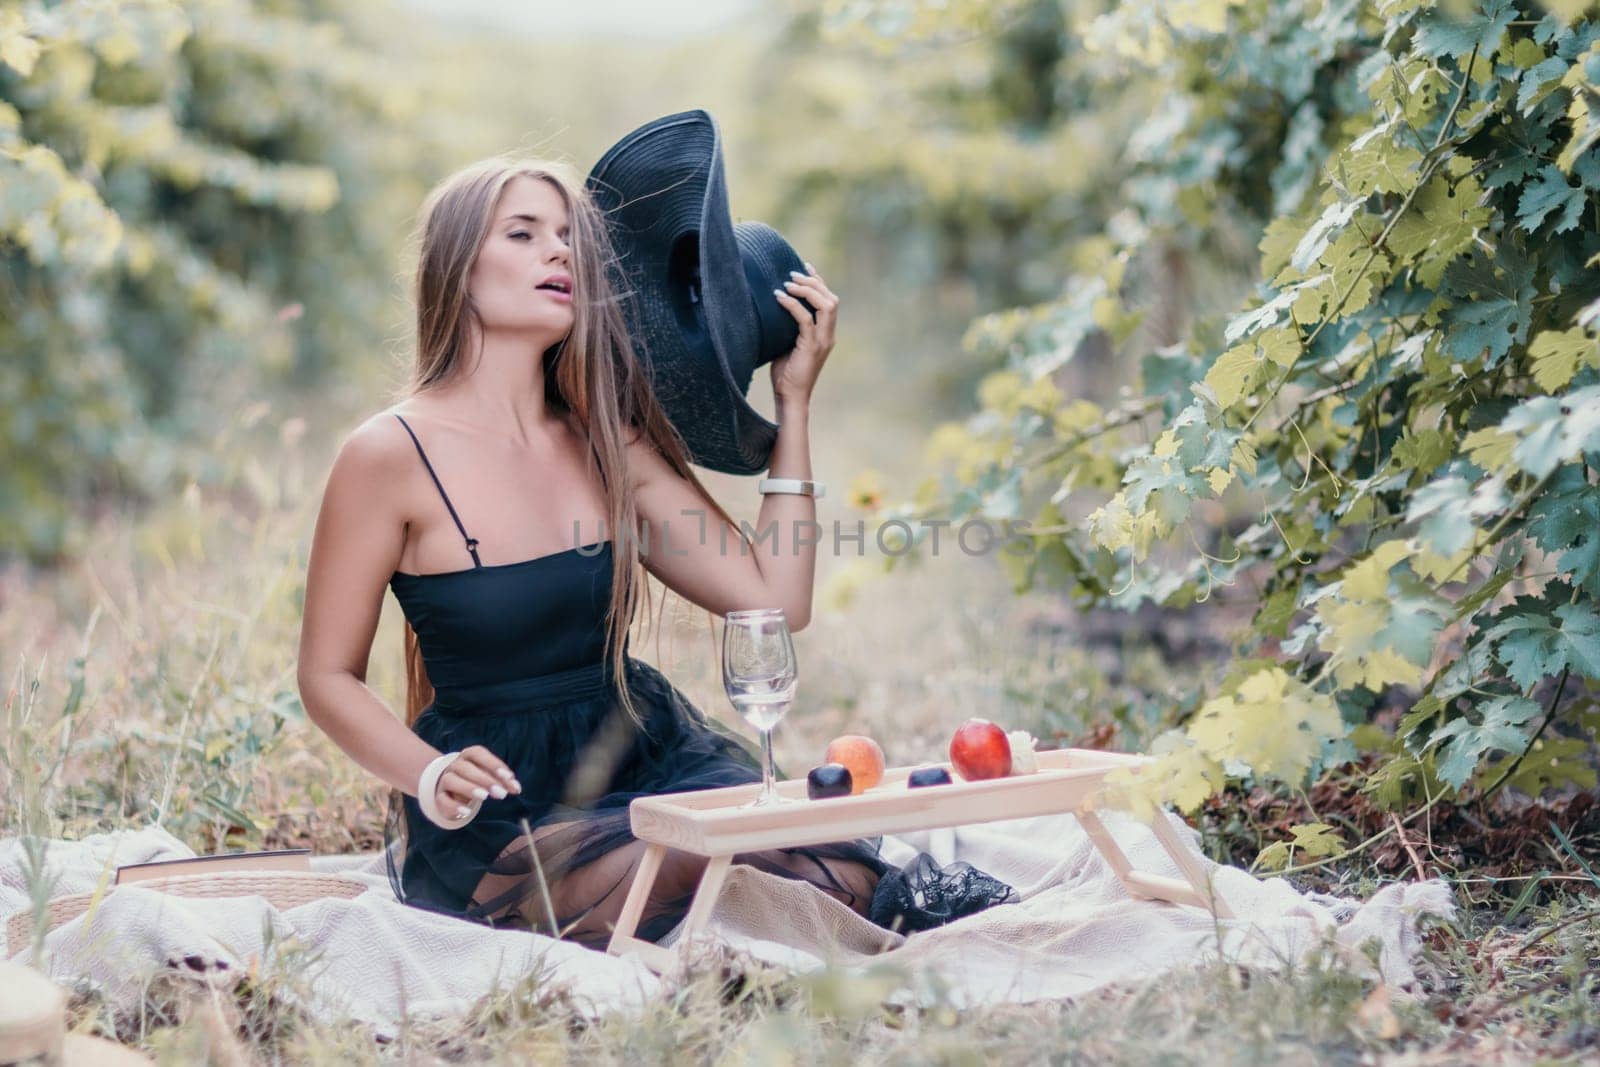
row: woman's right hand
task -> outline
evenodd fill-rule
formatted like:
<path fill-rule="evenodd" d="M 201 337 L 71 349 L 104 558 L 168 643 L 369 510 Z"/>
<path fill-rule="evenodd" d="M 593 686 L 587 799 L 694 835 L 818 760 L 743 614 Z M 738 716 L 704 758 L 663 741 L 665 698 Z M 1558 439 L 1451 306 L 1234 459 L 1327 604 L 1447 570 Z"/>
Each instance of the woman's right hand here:
<path fill-rule="evenodd" d="M 487 798 L 503 799 L 510 794 L 520 794 L 521 787 L 513 772 L 504 762 L 482 745 L 474 745 L 461 750 L 460 756 L 440 775 L 436 788 L 436 803 L 441 812 L 454 813 L 459 809 L 472 808 Z"/>

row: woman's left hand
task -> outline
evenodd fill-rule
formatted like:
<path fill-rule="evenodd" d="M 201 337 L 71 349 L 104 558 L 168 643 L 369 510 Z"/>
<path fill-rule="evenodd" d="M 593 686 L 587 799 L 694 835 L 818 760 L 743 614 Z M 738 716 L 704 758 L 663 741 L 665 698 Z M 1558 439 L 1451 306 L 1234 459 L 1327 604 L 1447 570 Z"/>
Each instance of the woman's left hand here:
<path fill-rule="evenodd" d="M 793 349 L 787 354 L 772 361 L 771 370 L 775 398 L 808 401 L 823 366 L 835 343 L 835 329 L 839 300 L 808 262 L 806 274 L 793 277 L 785 284 L 783 292 L 775 290 L 776 298 L 796 319 L 799 325 L 799 336 Z M 815 320 L 801 301 L 802 296 L 816 311 Z"/>

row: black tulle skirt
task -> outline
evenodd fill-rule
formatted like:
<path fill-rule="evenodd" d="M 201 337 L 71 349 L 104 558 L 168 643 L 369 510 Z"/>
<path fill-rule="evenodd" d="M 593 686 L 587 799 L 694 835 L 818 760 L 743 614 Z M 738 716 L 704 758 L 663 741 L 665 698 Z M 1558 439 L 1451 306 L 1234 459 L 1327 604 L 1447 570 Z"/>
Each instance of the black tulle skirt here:
<path fill-rule="evenodd" d="M 625 660 L 627 683 L 643 727 L 626 716 L 604 663 L 508 683 L 452 689 L 425 708 L 413 727 L 420 737 L 444 753 L 482 744 L 513 768 L 523 792 L 485 801 L 472 823 L 449 831 L 426 820 L 413 797 L 392 793 L 386 832 L 388 871 L 397 896 L 409 904 L 494 925 L 541 929 L 578 927 L 585 912 L 628 888 L 632 869 L 615 870 L 578 894 L 558 893 L 567 903 L 550 916 L 551 886 L 568 877 L 580 886 L 590 865 L 632 842 L 628 806 L 633 797 L 760 782 L 760 760 L 751 744 L 706 717 L 654 667 L 630 656 Z M 889 868 L 880 858 L 878 838 L 736 856 L 734 860 L 812 882 L 865 912 L 866 903 L 834 875 L 838 860 L 861 864 L 873 882 Z M 677 924 L 688 910 L 692 889 L 647 911 L 637 936 L 655 942 Z M 602 948 L 609 934 L 592 928 L 569 937 Z"/>

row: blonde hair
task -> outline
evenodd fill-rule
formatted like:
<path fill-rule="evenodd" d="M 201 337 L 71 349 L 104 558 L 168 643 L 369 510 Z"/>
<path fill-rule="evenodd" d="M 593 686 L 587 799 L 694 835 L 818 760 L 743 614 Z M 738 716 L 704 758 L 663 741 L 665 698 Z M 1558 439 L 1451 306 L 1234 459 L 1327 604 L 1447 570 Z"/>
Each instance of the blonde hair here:
<path fill-rule="evenodd" d="M 552 411 L 573 414 L 588 438 L 591 472 L 598 468 L 606 497 L 608 526 L 613 538 L 613 586 L 607 613 L 606 655 L 625 710 L 634 723 L 643 722 L 626 685 L 623 645 L 641 598 L 649 609 L 647 573 L 641 561 L 635 504 L 627 490 L 626 434 L 639 431 L 677 473 L 704 491 L 690 467 L 687 448 L 658 403 L 628 333 L 621 303 L 630 294 L 617 292 L 611 282 L 615 256 L 599 208 L 563 163 L 495 156 L 467 166 L 441 180 L 426 196 L 414 241 L 418 247 L 413 296 L 416 314 L 416 353 L 412 373 L 400 396 L 414 396 L 463 373 L 477 313 L 468 291 L 471 269 L 492 225 L 492 216 L 503 189 L 519 175 L 547 182 L 562 196 L 569 218 L 574 319 L 571 333 L 543 354 L 545 402 Z M 406 721 L 411 724 L 433 698 L 415 633 L 408 620 L 403 631 L 406 666 Z M 732 526 L 736 523 L 713 499 L 713 509 Z"/>

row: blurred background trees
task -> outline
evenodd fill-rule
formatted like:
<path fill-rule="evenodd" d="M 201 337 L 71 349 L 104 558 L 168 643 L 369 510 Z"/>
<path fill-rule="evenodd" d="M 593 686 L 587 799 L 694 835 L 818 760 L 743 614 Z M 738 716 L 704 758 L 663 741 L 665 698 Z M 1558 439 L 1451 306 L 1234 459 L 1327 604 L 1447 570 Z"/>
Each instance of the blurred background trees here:
<path fill-rule="evenodd" d="M 149 3 L 0 4 L 0 438 L 0 545 L 46 559 L 69 545 L 75 519 L 101 508 L 125 506 L 218 476 L 203 450 L 223 415 L 272 390 L 307 390 L 348 373 L 383 329 L 402 220 L 412 208 L 434 125 L 420 122 L 423 89 L 371 46 L 378 27 L 365 3 Z"/>
<path fill-rule="evenodd" d="M 1095 80 L 1068 17 L 1084 5 L 1045 0 L 1008 0 L 997 3 L 949 5 L 827 3 L 805 12 L 788 26 L 758 87 L 758 111 L 783 118 L 757 127 L 766 158 L 782 182 L 781 217 L 788 226 L 813 225 L 834 255 L 849 265 L 891 392 L 909 391 L 919 410 L 953 411 L 968 403 L 978 377 L 1003 362 L 1003 353 L 982 328 L 967 332 L 977 317 L 1000 309 L 1033 308 L 1036 318 L 1067 297 L 1062 287 L 1075 268 L 1074 250 L 1116 212 L 1124 134 L 1157 103 L 1148 82 L 1109 83 Z M 1083 374 L 1102 373 L 1106 347 L 1081 331 L 1060 341 L 1066 348 L 1087 340 Z"/>

